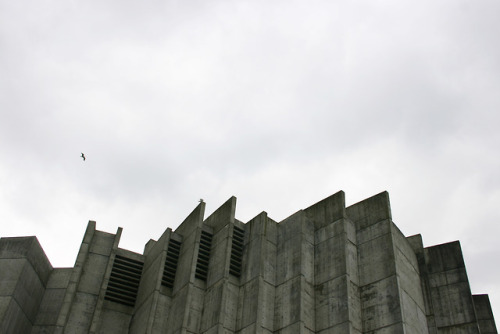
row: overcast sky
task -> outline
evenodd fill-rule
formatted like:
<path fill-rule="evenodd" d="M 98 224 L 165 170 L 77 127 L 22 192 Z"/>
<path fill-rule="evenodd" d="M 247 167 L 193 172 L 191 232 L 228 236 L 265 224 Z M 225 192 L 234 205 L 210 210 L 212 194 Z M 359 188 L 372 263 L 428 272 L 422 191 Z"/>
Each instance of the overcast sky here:
<path fill-rule="evenodd" d="M 54 266 L 73 266 L 88 220 L 97 220 L 97 229 L 115 233 L 118 227 L 124 227 L 120 247 L 142 253 L 145 242 L 159 237 L 167 227 L 176 228 L 202 198 L 207 202 L 207 216 L 234 194 L 238 199 L 236 217 L 245 223 L 263 210 L 278 221 L 338 191 L 345 190 L 348 206 L 385 190 L 389 191 L 394 222 L 406 236 L 421 233 L 426 247 L 460 239 L 473 293 L 489 293 L 498 321 L 500 316 L 500 131 L 500 2 L 492 0 L 390 1 L 260 1 L 168 1 L 98 1 L 0 0 L 0 236 L 36 235 Z"/>

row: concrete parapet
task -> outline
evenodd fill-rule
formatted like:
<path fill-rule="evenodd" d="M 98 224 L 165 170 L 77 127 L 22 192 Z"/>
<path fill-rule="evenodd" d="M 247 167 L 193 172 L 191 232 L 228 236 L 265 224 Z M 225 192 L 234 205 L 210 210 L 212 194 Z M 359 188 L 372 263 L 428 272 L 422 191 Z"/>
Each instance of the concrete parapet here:
<path fill-rule="evenodd" d="M 305 215 L 310 222 L 314 224 L 316 230 L 317 229 L 326 226 L 338 220 L 346 217 L 345 197 L 345 193 L 342 191 L 340 191 L 335 194 L 311 206 L 304 210 Z"/>
<path fill-rule="evenodd" d="M 348 207 L 346 209 L 347 216 L 356 224 L 358 231 L 373 224 L 383 220 L 391 220 L 392 217 L 388 192 L 383 192 L 379 194 L 371 197 Z"/>

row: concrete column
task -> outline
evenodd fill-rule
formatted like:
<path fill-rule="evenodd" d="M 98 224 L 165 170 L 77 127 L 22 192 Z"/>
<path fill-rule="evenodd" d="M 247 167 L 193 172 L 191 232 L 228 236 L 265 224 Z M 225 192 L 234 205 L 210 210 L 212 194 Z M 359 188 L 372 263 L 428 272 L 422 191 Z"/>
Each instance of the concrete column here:
<path fill-rule="evenodd" d="M 480 295 L 473 295 L 473 300 L 477 318 L 481 334 L 497 334 L 497 332 L 493 314 L 490 303 L 489 298 L 487 294 L 482 294 Z"/>
<path fill-rule="evenodd" d="M 421 287 L 424 301 L 425 308 L 424 308 L 426 317 L 429 334 L 437 334 L 437 329 L 435 321 L 433 306 L 432 306 L 430 290 L 429 286 L 428 271 L 426 263 L 425 254 L 422 237 L 420 234 L 418 234 L 413 236 L 407 237 L 407 239 L 416 255 L 419 266 L 420 278 Z"/>
<path fill-rule="evenodd" d="M 232 197 L 219 208 L 209 217 L 205 220 L 204 225 L 212 229 L 213 235 L 208 274 L 207 278 L 203 303 L 203 312 L 200 333 L 222 333 L 226 331 L 234 332 L 236 328 L 236 324 L 237 304 L 239 292 L 239 284 L 238 280 L 230 280 L 229 267 L 231 254 L 232 238 L 235 221 L 236 198 Z"/>
<path fill-rule="evenodd" d="M 354 224 L 346 218 L 344 192 L 340 191 L 304 210 L 308 224 L 314 225 L 314 284 L 315 306 L 315 327 L 316 333 L 360 333 L 361 327 L 360 304 L 358 284 L 356 233 Z"/>
<path fill-rule="evenodd" d="M 415 287 L 420 287 L 420 282 L 417 259 L 409 243 L 399 231 L 392 222 L 388 193 L 384 192 L 351 206 L 346 209 L 347 215 L 356 225 L 357 235 L 359 282 L 361 302 L 363 331 L 373 333 L 413 333 L 424 334 L 428 333 L 425 315 L 423 298 L 421 289 Z"/>
<path fill-rule="evenodd" d="M 170 306 L 165 298 L 160 298 L 161 306 L 162 310 L 168 308 L 168 321 L 155 324 L 155 332 L 158 328 L 160 332 L 169 334 L 186 333 L 197 333 L 200 326 L 202 306 L 203 304 L 203 291 L 200 287 L 196 286 L 194 277 L 199 246 L 199 242 L 203 221 L 203 217 L 205 209 L 205 203 L 201 202 L 176 230 L 175 233 L 182 237 L 182 242 L 174 285 L 171 294 Z"/>
<path fill-rule="evenodd" d="M 105 300 L 106 291 L 107 291 L 116 256 L 121 256 L 143 262 L 143 256 L 133 252 L 122 249 L 118 247 L 122 231 L 119 227 L 110 248 L 106 247 L 101 249 L 100 254 L 104 256 L 109 253 L 107 264 L 104 270 L 104 277 L 102 281 L 93 316 L 89 334 L 120 334 L 126 331 L 128 332 L 131 319 L 134 312 L 134 308 L 129 306 Z"/>
<path fill-rule="evenodd" d="M 87 256 L 89 252 L 89 246 L 96 231 L 96 221 L 89 221 L 76 259 L 64 298 L 63 304 L 60 311 L 54 334 L 62 334 L 66 325 L 71 307 L 75 298 L 77 288 Z"/>
<path fill-rule="evenodd" d="M 269 218 L 265 212 L 263 212 L 248 222 L 245 226 L 246 231 L 245 236 L 243 260 L 244 264 L 240 280 L 240 286 L 237 323 L 237 331 L 242 334 L 252 334 L 256 333 L 269 334 L 274 332 L 274 314 L 276 271 L 277 237 L 277 223 Z"/>
<path fill-rule="evenodd" d="M 134 313 L 130 327 L 130 333 L 155 333 L 154 327 L 159 327 L 158 332 L 161 328 L 161 324 L 155 324 L 155 320 L 163 322 L 168 318 L 168 312 L 165 312 L 165 306 L 170 305 L 171 299 L 166 287 L 162 287 L 162 279 L 166 256 L 169 242 L 173 231 L 169 227 L 157 241 L 150 240 L 145 248 L 144 254 L 145 260 Z M 159 299 L 167 299 L 161 301 Z M 165 290 L 162 295 L 162 290 Z"/>
<path fill-rule="evenodd" d="M 356 242 L 356 232 L 354 224 L 349 219 L 340 219 L 327 226 L 316 231 L 315 260 L 316 331 L 316 333 L 349 333 L 358 334 L 362 332 L 361 315 L 361 304 L 359 292 L 358 261 Z"/>
<path fill-rule="evenodd" d="M 63 303 L 66 290 L 68 286 L 70 277 L 72 272 L 72 268 L 54 268 L 51 273 L 49 280 L 47 284 L 43 298 L 41 302 L 37 316 L 31 334 L 44 334 L 53 333 L 55 329 L 55 325 Z"/>
<path fill-rule="evenodd" d="M 276 281 L 275 310 L 275 330 L 283 334 L 302 333 L 315 333 L 314 271 L 314 224 L 308 222 L 303 211 L 299 211 L 279 224 L 277 236 L 277 258 Z"/>
<path fill-rule="evenodd" d="M 425 282 L 430 294 L 430 300 L 437 333 L 480 333 L 478 322 L 476 316 L 473 300 L 461 250 L 460 243 L 458 241 L 426 248 L 424 250 L 427 275 Z"/>
<path fill-rule="evenodd" d="M 121 233 L 121 228 L 119 228 L 117 234 L 112 234 L 95 230 L 95 222 L 90 221 L 70 279 L 61 311 L 58 321 L 58 332 L 75 334 L 79 333 L 86 334 L 96 330 L 97 323 L 101 318 L 99 314 L 102 308 L 103 291 L 105 290 L 105 282 L 106 274 L 112 262 L 112 250 L 117 247 Z"/>

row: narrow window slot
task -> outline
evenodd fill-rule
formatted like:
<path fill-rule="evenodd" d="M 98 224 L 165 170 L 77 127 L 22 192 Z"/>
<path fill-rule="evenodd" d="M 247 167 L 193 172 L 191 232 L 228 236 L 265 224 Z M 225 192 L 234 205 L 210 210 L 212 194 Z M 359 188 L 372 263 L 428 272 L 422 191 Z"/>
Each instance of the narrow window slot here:
<path fill-rule="evenodd" d="M 233 235 L 231 251 L 230 265 L 229 270 L 230 274 L 239 278 L 241 275 L 242 258 L 243 252 L 244 230 L 235 226 L 234 228 Z"/>
<path fill-rule="evenodd" d="M 208 271 L 208 267 L 210 256 L 211 247 L 212 239 L 212 235 L 206 231 L 202 231 L 200 238 L 199 250 L 198 254 L 197 265 L 195 273 L 195 277 L 204 281 L 208 280 L 207 279 Z"/>
<path fill-rule="evenodd" d="M 180 252 L 181 243 L 175 240 L 170 239 L 167 251 L 162 280 L 162 284 L 168 288 L 173 288 L 173 286 L 177 269 L 179 256 Z"/>

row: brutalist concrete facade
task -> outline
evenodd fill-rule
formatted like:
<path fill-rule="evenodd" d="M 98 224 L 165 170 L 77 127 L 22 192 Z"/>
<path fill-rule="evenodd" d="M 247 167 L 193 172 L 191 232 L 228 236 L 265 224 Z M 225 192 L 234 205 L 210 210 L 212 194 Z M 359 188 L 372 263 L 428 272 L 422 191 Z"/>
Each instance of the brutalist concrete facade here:
<path fill-rule="evenodd" d="M 204 219 L 205 203 L 200 203 L 176 230 L 167 229 L 157 241 L 151 240 L 145 246 L 144 255 L 118 248 L 121 231 L 111 234 L 96 230 L 95 222 L 89 222 L 74 268 L 53 268 L 35 237 L 0 238 L 0 333 L 207 333 L 321 333 L 433 334 L 438 333 L 497 333 L 488 295 L 471 295 L 470 288 L 459 242 L 455 242 L 424 248 L 420 235 L 405 237 L 392 221 L 388 194 L 384 192 L 347 208 L 341 191 L 306 209 L 301 210 L 278 224 L 264 212 L 245 224 L 235 218 L 236 199 L 232 197 L 209 217 Z"/>

